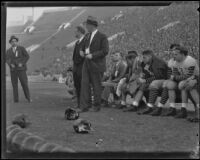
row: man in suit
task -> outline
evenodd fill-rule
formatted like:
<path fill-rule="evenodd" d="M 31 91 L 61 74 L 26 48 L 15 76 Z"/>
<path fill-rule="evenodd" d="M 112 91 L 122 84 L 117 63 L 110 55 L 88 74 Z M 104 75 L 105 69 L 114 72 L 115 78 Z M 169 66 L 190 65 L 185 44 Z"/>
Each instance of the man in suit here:
<path fill-rule="evenodd" d="M 73 72 L 74 86 L 76 90 L 77 98 L 77 108 L 79 108 L 80 104 L 80 99 L 81 87 L 82 71 L 82 70 L 84 59 L 80 54 L 80 49 L 81 51 L 84 43 L 84 41 L 85 29 L 81 26 L 77 26 L 75 32 L 75 36 L 77 39 L 77 41 L 76 41 L 73 53 Z"/>
<path fill-rule="evenodd" d="M 80 104 L 80 108 L 79 112 L 85 112 L 89 110 L 89 109 L 90 104 L 89 104 L 91 97 L 89 93 L 90 93 L 91 88 L 90 84 L 92 85 L 94 97 L 93 107 L 90 110 L 96 112 L 100 110 L 101 99 L 102 89 L 101 81 L 102 81 L 103 74 L 106 70 L 106 55 L 107 55 L 109 51 L 109 47 L 108 40 L 105 34 L 102 33 L 98 31 L 97 26 L 98 28 L 98 23 L 95 17 L 89 16 L 88 17 L 86 23 L 86 27 L 89 33 L 87 34 L 83 48 L 83 51 L 80 51 L 80 55 L 85 58 L 82 71 L 81 91 Z"/>
<path fill-rule="evenodd" d="M 28 80 L 26 72 L 27 68 L 27 66 L 26 64 L 29 59 L 29 56 L 25 48 L 17 44 L 18 42 L 18 38 L 15 36 L 11 36 L 9 42 L 11 45 L 11 47 L 7 50 L 6 57 L 6 61 L 10 68 L 11 77 L 12 87 L 13 85 L 13 90 L 14 102 L 19 102 L 18 91 L 18 79 L 20 80 L 25 96 L 25 98 L 29 101 L 27 102 L 31 102 L 29 90 L 28 85 Z"/>
<path fill-rule="evenodd" d="M 111 75 L 110 74 L 109 80 L 103 83 L 104 88 L 105 87 L 102 94 L 102 98 L 104 101 L 104 106 L 108 106 L 108 99 L 110 95 L 114 95 L 114 93 L 117 87 L 117 85 L 122 78 L 123 78 L 125 74 L 127 69 L 127 65 L 125 61 L 123 60 L 122 53 L 118 51 L 117 51 L 112 54 L 112 59 L 114 63 L 114 64 Z"/>

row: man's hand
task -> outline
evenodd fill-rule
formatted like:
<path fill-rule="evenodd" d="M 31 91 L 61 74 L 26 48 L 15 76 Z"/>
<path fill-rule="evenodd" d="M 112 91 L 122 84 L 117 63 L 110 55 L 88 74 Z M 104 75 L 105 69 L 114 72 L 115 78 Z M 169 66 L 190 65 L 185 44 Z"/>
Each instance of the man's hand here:
<path fill-rule="evenodd" d="M 170 80 L 173 80 L 174 79 L 174 75 L 171 75 L 170 78 Z"/>
<path fill-rule="evenodd" d="M 87 59 L 92 59 L 92 54 L 89 54 L 87 55 L 86 56 Z"/>
<path fill-rule="evenodd" d="M 9 65 L 13 68 L 15 68 L 15 65 L 13 64 Z"/>
<path fill-rule="evenodd" d="M 146 80 L 141 78 L 138 79 L 139 83 L 146 83 Z"/>
<path fill-rule="evenodd" d="M 18 67 L 22 67 L 22 63 L 20 63 L 19 62 Z"/>
<path fill-rule="evenodd" d="M 84 57 L 85 53 L 82 51 L 80 51 L 80 56 L 83 57 Z"/>

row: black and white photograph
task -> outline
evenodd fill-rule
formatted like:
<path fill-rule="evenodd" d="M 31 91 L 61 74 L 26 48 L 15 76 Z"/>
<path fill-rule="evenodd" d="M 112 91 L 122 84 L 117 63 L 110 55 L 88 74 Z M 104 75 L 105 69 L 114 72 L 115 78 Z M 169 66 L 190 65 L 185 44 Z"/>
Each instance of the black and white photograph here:
<path fill-rule="evenodd" d="M 14 158 L 43 158 L 47 157 L 64 158 L 169 158 L 180 158 L 199 159 L 199 124 L 200 120 L 199 91 L 199 1 L 112 1 L 107 3 L 103 1 L 85 2 L 36 1 L 10 2 L 1 2 L 1 36 L 1 94 L 1 112 L 2 148 L 1 157 L 7 159 Z"/>

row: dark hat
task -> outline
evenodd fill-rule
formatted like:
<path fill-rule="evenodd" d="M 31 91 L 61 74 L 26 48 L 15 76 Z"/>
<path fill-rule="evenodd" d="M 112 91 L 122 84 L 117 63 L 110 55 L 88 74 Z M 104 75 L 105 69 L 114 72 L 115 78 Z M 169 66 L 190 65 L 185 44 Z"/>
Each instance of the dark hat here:
<path fill-rule="evenodd" d="M 16 36 L 12 35 L 10 38 L 9 42 L 10 44 L 12 40 L 15 39 L 18 41 L 19 40 Z"/>
<path fill-rule="evenodd" d="M 74 110 L 70 108 L 69 108 L 65 110 L 65 119 L 70 120 L 75 120 L 79 118 L 79 113 Z"/>
<path fill-rule="evenodd" d="M 137 57 L 138 55 L 136 51 L 130 50 L 132 51 L 128 51 L 128 55 L 127 53 L 126 58 L 128 58 Z"/>
<path fill-rule="evenodd" d="M 98 22 L 96 17 L 90 16 L 89 15 L 85 23 L 93 25 L 97 27 L 98 26 Z"/>
<path fill-rule="evenodd" d="M 85 34 L 85 30 L 82 26 L 78 26 L 76 27 L 79 32 L 80 30 L 80 33 Z"/>

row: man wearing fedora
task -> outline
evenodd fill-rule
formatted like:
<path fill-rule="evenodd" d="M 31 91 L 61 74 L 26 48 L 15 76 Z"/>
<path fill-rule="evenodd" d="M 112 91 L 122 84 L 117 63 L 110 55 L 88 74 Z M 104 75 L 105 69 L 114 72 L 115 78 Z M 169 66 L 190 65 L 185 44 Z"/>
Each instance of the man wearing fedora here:
<path fill-rule="evenodd" d="M 80 51 L 80 55 L 85 58 L 82 71 L 81 91 L 80 104 L 80 108 L 79 112 L 85 112 L 89 110 L 90 102 L 91 97 L 90 95 L 91 85 L 93 89 L 94 99 L 93 106 L 90 110 L 96 112 L 100 110 L 102 89 L 101 81 L 102 81 L 103 74 L 106 70 L 106 55 L 108 54 L 109 50 L 109 44 L 106 35 L 98 31 L 97 26 L 98 28 L 98 23 L 96 18 L 91 16 L 88 16 L 86 23 L 86 28 L 89 32 L 86 37 L 85 42 L 83 46 L 83 51 Z"/>
<path fill-rule="evenodd" d="M 77 26 L 75 32 L 75 36 L 77 39 L 77 41 L 76 41 L 73 53 L 73 72 L 74 86 L 76 90 L 77 98 L 77 108 L 79 108 L 80 104 L 80 100 L 81 84 L 82 74 L 82 70 L 84 59 L 80 54 L 80 49 L 81 51 L 84 43 L 85 29 L 81 26 Z"/>
<path fill-rule="evenodd" d="M 30 102 L 31 102 L 29 90 L 28 85 L 28 78 L 26 72 L 27 68 L 26 64 L 29 59 L 29 56 L 25 48 L 17 44 L 19 39 L 15 36 L 11 36 L 9 42 L 11 45 L 11 47 L 7 50 L 6 55 L 6 61 L 10 68 L 11 78 L 12 85 L 13 87 L 13 91 L 14 101 L 15 103 L 19 102 L 18 89 L 18 79 L 20 80 L 25 96 L 29 103 Z"/>

